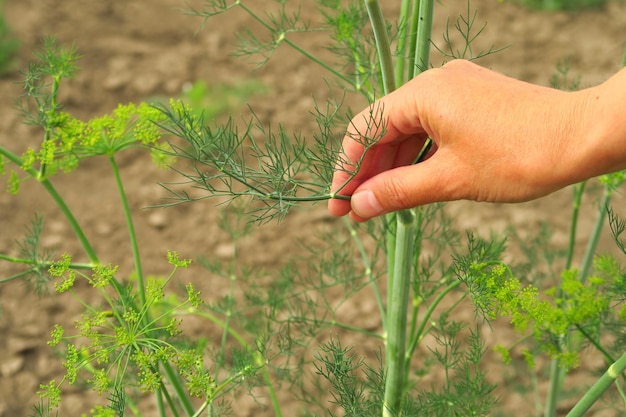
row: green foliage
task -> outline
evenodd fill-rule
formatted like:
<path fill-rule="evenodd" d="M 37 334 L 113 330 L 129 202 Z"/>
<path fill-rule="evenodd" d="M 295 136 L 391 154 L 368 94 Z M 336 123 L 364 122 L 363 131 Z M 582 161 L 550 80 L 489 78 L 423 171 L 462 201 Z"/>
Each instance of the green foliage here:
<path fill-rule="evenodd" d="M 5 2 L 4 0 L 0 1 L 0 76 L 14 69 L 15 60 L 15 56 L 19 48 L 19 42 L 12 32 L 6 20 L 4 12 Z"/>
<path fill-rule="evenodd" d="M 608 0 L 515 0 L 524 6 L 540 10 L 579 10 L 587 8 L 597 8 L 606 4 Z"/>
<path fill-rule="evenodd" d="M 241 106 L 247 99 L 256 94 L 263 94 L 267 92 L 267 87 L 258 81 L 239 81 L 233 84 L 226 84 L 210 85 L 201 80 L 184 86 L 181 99 L 195 113 L 194 116 L 208 120 L 212 120 L 217 116 L 225 114 Z"/>
<path fill-rule="evenodd" d="M 138 415 L 138 394 L 154 394 L 160 416 L 226 415 L 231 392 L 266 396 L 276 416 L 282 415 L 278 389 L 285 389 L 305 405 L 307 415 L 395 416 L 399 415 L 482 416 L 494 414 L 494 389 L 480 363 L 487 349 L 478 330 L 454 318 L 458 308 L 471 294 L 478 316 L 488 321 L 506 318 L 521 335 L 513 346 L 496 345 L 505 362 L 513 364 L 520 359 L 533 371 L 541 353 L 554 360 L 545 415 L 554 415 L 562 379 L 579 363 L 582 346 L 594 347 L 612 365 L 607 377 L 617 380 L 626 365 L 621 358 L 625 339 L 624 270 L 614 257 L 593 256 L 605 210 L 625 175 L 618 173 L 600 178 L 602 197 L 597 224 L 580 268 L 573 267 L 574 237 L 566 251 L 549 251 L 549 231 L 545 228 L 520 251 L 529 259 L 504 264 L 507 240 L 496 236 L 483 240 L 468 232 L 464 240 L 440 204 L 405 211 L 359 226 L 346 222 L 345 234 L 337 224 L 308 248 L 310 255 L 291 258 L 279 271 L 258 271 L 240 262 L 240 242 L 256 230 L 250 223 L 282 218 L 299 203 L 349 197 L 328 188 L 337 165 L 354 177 L 363 160 L 352 163 L 337 149 L 351 113 L 339 99 L 315 107 L 312 116 L 319 126 L 310 138 L 286 132 L 281 125 L 267 126 L 252 110 L 248 123 L 220 122 L 207 98 L 221 95 L 199 82 L 167 105 L 121 104 L 110 113 L 84 122 L 63 111 L 56 99 L 63 80 L 76 73 L 78 54 L 74 48 L 62 48 L 48 38 L 25 74 L 21 108 L 27 121 L 42 128 L 42 145 L 17 156 L 0 146 L 0 168 L 14 192 L 22 180 L 34 178 L 50 193 L 81 243 L 89 263 L 75 263 L 67 252 L 54 258 L 40 249 L 43 221 L 35 220 L 18 259 L 1 254 L 1 259 L 25 265 L 25 271 L 2 281 L 25 277 L 38 289 L 53 287 L 58 296 L 75 299 L 85 308 L 73 329 L 56 324 L 51 330 L 48 345 L 60 351 L 65 372 L 61 379 L 42 384 L 34 416 L 57 415 L 65 385 L 85 385 L 106 399 L 107 404 L 90 405 L 90 416 L 122 416 L 128 410 Z M 397 21 L 384 21 L 378 2 L 317 1 L 323 23 L 316 28 L 282 0 L 275 11 L 256 11 L 253 1 L 206 0 L 203 9 L 189 11 L 206 19 L 229 12 L 241 11 L 267 31 L 263 37 L 249 31 L 242 35 L 236 54 L 253 56 L 263 65 L 284 44 L 329 72 L 341 88 L 372 100 L 428 67 L 433 1 L 406 2 Z M 156 153 L 158 162 L 174 164 L 183 181 L 164 185 L 172 194 L 172 204 L 225 196 L 229 206 L 221 212 L 220 226 L 232 242 L 233 252 L 230 260 L 200 259 L 207 277 L 225 282 L 226 294 L 206 300 L 191 282 L 177 291 L 170 288 L 177 270 L 191 265 L 174 251 L 168 252 L 169 276 L 151 276 L 144 273 L 129 204 L 115 156 L 131 146 Z M 48 179 L 53 175 L 74 171 L 84 158 L 103 157 L 109 161 L 121 197 L 135 270 L 123 278 L 117 266 L 100 260 L 75 217 Z M 484 30 L 469 7 L 456 21 L 454 36 L 461 36 L 460 48 L 446 30 L 441 57 L 475 59 L 497 51 L 474 49 L 475 38 Z M 374 324 L 362 328 L 342 317 L 342 307 L 355 296 L 373 297 L 379 314 Z M 323 29 L 330 33 L 328 48 L 338 61 L 327 63 L 296 43 L 294 34 Z M 379 107 L 371 106 L 364 130 L 354 134 L 368 153 L 387 128 Z M 188 315 L 203 320 L 221 335 L 218 340 L 185 337 L 182 323 Z M 374 361 L 358 347 L 341 342 L 345 333 L 358 334 L 381 349 Z M 566 62 L 558 67 L 553 83 L 567 89 L 574 88 Z M 626 224 L 609 211 L 609 220 L 619 247 Z M 88 303 L 75 288 L 81 280 L 98 301 Z M 574 221 L 584 194 L 583 184 L 575 188 Z M 245 85 L 234 93 L 245 97 L 250 92 Z M 435 383 L 424 384 L 424 375 L 434 376 Z M 606 332 L 616 340 L 611 347 L 606 341 Z M 548 290 L 537 282 L 550 278 Z M 599 397 L 590 389 L 592 405 Z"/>

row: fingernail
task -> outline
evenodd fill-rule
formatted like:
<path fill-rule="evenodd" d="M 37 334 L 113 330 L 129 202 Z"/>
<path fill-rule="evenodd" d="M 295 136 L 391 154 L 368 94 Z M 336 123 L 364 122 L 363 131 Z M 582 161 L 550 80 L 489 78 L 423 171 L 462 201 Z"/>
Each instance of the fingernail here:
<path fill-rule="evenodd" d="M 369 218 L 377 216 L 383 213 L 383 209 L 378 200 L 372 191 L 368 190 L 363 190 L 365 191 L 360 191 L 354 194 L 351 199 L 351 206 L 354 213 L 363 218 Z"/>

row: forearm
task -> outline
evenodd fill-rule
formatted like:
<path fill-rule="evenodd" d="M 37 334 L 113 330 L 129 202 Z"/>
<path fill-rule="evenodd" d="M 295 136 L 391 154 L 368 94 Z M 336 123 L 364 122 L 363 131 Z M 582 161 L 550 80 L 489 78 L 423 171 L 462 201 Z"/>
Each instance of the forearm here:
<path fill-rule="evenodd" d="M 584 148 L 584 152 L 586 160 L 581 163 L 581 168 L 587 178 L 626 169 L 626 67 L 602 84 L 584 91 L 587 95 L 587 104 L 585 108 L 588 126 L 586 142 Z"/>

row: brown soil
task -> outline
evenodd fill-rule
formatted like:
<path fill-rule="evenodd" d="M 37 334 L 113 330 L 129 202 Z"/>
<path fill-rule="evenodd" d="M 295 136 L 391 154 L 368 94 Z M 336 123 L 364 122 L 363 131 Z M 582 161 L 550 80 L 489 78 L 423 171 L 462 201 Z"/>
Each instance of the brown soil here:
<path fill-rule="evenodd" d="M 249 102 L 264 123 L 283 124 L 288 131 L 306 131 L 312 128 L 311 112 L 316 98 L 320 102 L 329 96 L 324 72 L 290 49 L 280 49 L 266 67 L 253 71 L 250 65 L 229 55 L 234 43 L 234 32 L 257 27 L 240 12 L 209 21 L 204 29 L 194 36 L 200 19 L 182 14 L 176 9 L 184 6 L 183 0 L 112 0 L 100 2 L 80 0 L 6 0 L 7 19 L 22 42 L 19 67 L 24 69 L 34 47 L 46 36 L 55 36 L 63 44 L 75 43 L 82 56 L 78 76 L 63 86 L 61 99 L 67 110 L 84 119 L 109 112 L 117 103 L 136 102 L 154 97 L 178 97 L 186 83 L 204 80 L 210 85 L 235 84 L 254 77 L 266 85 L 270 93 L 253 96 Z M 557 61 L 568 58 L 574 74 L 581 74 L 583 86 L 601 83 L 618 69 L 624 47 L 626 23 L 626 2 L 612 2 L 602 9 L 575 13 L 538 13 L 493 0 L 472 0 L 472 6 L 478 9 L 477 22 L 489 22 L 478 47 L 511 47 L 480 62 L 508 75 L 546 85 Z M 37 386 L 63 374 L 63 367 L 45 342 L 54 323 L 72 324 L 80 314 L 80 307 L 68 298 L 33 296 L 18 282 L 0 286 L 0 417 L 23 416 L 36 401 Z M 228 237 L 215 224 L 220 210 L 209 201 L 163 210 L 144 210 L 166 195 L 156 182 L 176 178 L 169 172 L 155 169 L 144 156 L 131 152 L 120 156 L 125 185 L 136 214 L 136 225 L 145 269 L 151 274 L 164 274 L 168 270 L 163 257 L 167 249 L 177 250 L 183 257 L 219 257 L 227 259 L 233 248 Z M 117 194 L 106 161 L 89 161 L 73 174 L 53 181 L 79 218 L 104 261 L 119 264 L 123 275 L 129 273 L 133 265 Z M 534 231 L 543 220 L 554 225 L 553 243 L 563 245 L 567 239 L 571 193 L 566 190 L 532 203 L 510 206 L 458 202 L 447 207 L 459 227 L 485 234 L 511 225 L 522 231 Z M 266 225 L 241 243 L 241 261 L 252 268 L 272 271 L 283 265 L 299 242 L 314 242 L 319 231 L 343 225 L 328 215 L 322 204 L 309 210 L 293 212 L 283 223 Z M 0 194 L 1 220 L 0 253 L 16 254 L 17 242 L 35 213 L 41 213 L 46 220 L 43 245 L 80 256 L 81 251 L 69 227 L 48 196 L 31 182 L 16 196 Z M 18 71 L 0 80 L 0 143 L 18 154 L 42 137 L 36 129 L 23 125 L 12 104 L 20 92 Z M 497 359 L 491 357 L 484 367 L 490 370 L 493 380 L 504 383 L 502 402 L 507 414 L 534 415 L 533 399 L 506 388 Z M 357 326 L 377 327 L 375 303 L 364 297 L 343 307 L 346 320 Z M 203 269 L 193 269 L 178 276 L 182 283 L 195 278 L 208 301 L 226 294 L 228 282 L 198 278 Z M 62 414 L 72 416 L 87 412 L 93 396 L 75 387 L 66 397 Z M 448 15 L 453 19 L 465 10 L 465 2 L 447 2 L 436 7 L 435 40 L 438 44 Z M 272 415 L 244 395 L 235 401 L 235 416 Z M 325 32 L 296 37 L 304 45 L 324 57 Z M 504 343 L 515 336 L 505 324 L 486 334 L 489 343 Z M 578 240 L 584 244 L 593 220 L 584 218 Z M 0 279 L 20 270 L 13 265 L 0 263 Z M 312 1 L 302 1 L 302 15 L 314 19 Z M 271 0 L 254 0 L 254 7 L 276 7 Z M 347 97 L 355 109 L 365 104 L 360 98 Z M 285 404 L 286 415 L 296 415 L 297 405 Z M 567 384 L 582 384 L 589 380 L 583 376 Z M 443 58 L 433 53 L 433 63 L 438 66 Z M 194 332 L 203 333 L 202 324 L 191 326 Z M 250 115 L 244 106 L 234 114 Z M 598 412 L 593 415 L 618 415 Z"/>

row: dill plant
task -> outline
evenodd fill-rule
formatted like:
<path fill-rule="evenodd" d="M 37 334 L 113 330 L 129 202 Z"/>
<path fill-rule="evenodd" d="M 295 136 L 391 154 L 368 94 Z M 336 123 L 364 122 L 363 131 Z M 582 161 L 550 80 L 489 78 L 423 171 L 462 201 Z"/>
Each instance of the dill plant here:
<path fill-rule="evenodd" d="M 5 2 L 0 0 L 0 75 L 4 74 L 9 71 L 12 70 L 15 64 L 15 56 L 19 46 L 19 41 L 12 32 L 6 20 L 4 11 L 5 7 Z"/>
<path fill-rule="evenodd" d="M 57 414 L 62 385 L 85 381 L 107 400 L 91 408 L 91 416 L 142 415 L 134 391 L 154 393 L 159 415 L 188 416 L 225 415 L 230 412 L 225 395 L 236 389 L 263 389 L 275 416 L 283 415 L 278 390 L 286 389 L 304 404 L 303 415 L 490 415 L 495 403 L 494 386 L 479 365 L 486 349 L 478 331 L 455 319 L 455 310 L 471 296 L 477 310 L 487 321 L 505 315 L 523 335 L 517 346 L 529 342 L 522 354 L 529 369 L 541 352 L 553 359 L 545 415 L 554 415 L 566 372 L 576 366 L 581 345 L 591 345 L 607 360 L 607 371 L 572 410 L 570 416 L 582 416 L 610 386 L 617 386 L 618 397 L 624 400 L 624 273 L 618 262 L 609 256 L 594 257 L 597 240 L 615 189 L 624 181 L 622 173 L 602 177 L 603 193 L 597 224 L 580 267 L 574 269 L 573 246 L 580 205 L 586 185 L 575 186 L 572 233 L 561 278 L 546 293 L 524 279 L 536 272 L 502 262 L 506 239 L 483 239 L 457 231 L 439 203 L 398 213 L 358 226 L 345 221 L 346 234 L 333 230 L 311 249 L 310 258 L 296 258 L 272 278 L 257 274 L 238 263 L 239 241 L 254 231 L 249 217 L 258 224 L 284 217 L 295 204 L 350 197 L 328 187 L 337 162 L 355 176 L 360 164 L 347 165 L 336 144 L 349 114 L 340 99 L 316 106 L 312 115 L 319 127 L 311 139 L 266 125 L 254 113 L 247 124 L 230 120 L 220 126 L 185 102 L 173 101 L 168 105 L 121 105 L 110 114 L 84 122 L 62 111 L 57 96 L 62 80 L 75 74 L 78 55 L 73 48 L 61 48 L 49 38 L 25 74 L 22 109 L 27 121 L 42 128 L 42 145 L 19 156 L 0 146 L 1 161 L 11 192 L 18 192 L 21 181 L 36 180 L 52 196 L 84 249 L 88 263 L 75 263 L 69 253 L 55 257 L 38 249 L 44 221 L 36 219 L 24 240 L 20 258 L 0 254 L 1 259 L 24 265 L 26 270 L 3 280 L 26 279 L 35 287 L 72 295 L 75 281 L 83 279 L 101 296 L 101 305 L 86 305 L 75 333 L 55 325 L 48 343 L 63 352 L 64 379 L 42 383 L 33 415 L 46 416 Z M 276 12 L 257 11 L 251 1 L 205 0 L 204 8 L 188 10 L 206 19 L 228 12 L 245 12 L 266 31 L 266 39 L 244 33 L 236 54 L 256 57 L 260 66 L 283 44 L 302 54 L 334 76 L 344 90 L 362 95 L 371 102 L 429 67 L 434 1 L 403 1 L 396 21 L 385 21 L 379 1 L 318 0 L 323 27 L 314 27 L 282 0 Z M 167 256 L 172 274 L 155 279 L 144 274 L 128 203 L 115 155 L 131 147 L 144 148 L 183 177 L 182 183 L 164 184 L 172 193 L 170 205 L 219 196 L 230 201 L 220 224 L 233 242 L 233 258 L 226 264 L 210 259 L 199 260 L 209 272 L 229 281 L 229 292 L 223 298 L 202 303 L 201 295 L 189 284 L 183 294 L 165 292 L 177 270 L 190 264 L 171 250 Z M 74 215 L 52 183 L 53 176 L 76 170 L 84 158 L 106 157 L 121 195 L 135 266 L 134 277 L 120 278 L 114 265 L 101 262 Z M 475 50 L 474 40 L 485 28 L 476 24 L 476 13 L 469 8 L 443 36 L 442 59 L 479 58 L 497 49 Z M 340 310 L 352 297 L 365 292 L 375 299 L 380 318 L 377 326 L 361 328 L 343 319 Z M 337 65 L 329 64 L 292 40 L 292 34 L 321 29 L 329 31 L 329 50 L 335 54 Z M 222 330 L 219 344 L 208 347 L 206 340 L 188 340 L 180 332 L 180 320 L 190 315 L 200 318 Z M 347 332 L 361 336 L 380 349 L 376 357 L 366 357 L 340 339 Z M 383 131 L 386 123 L 372 107 L 368 129 L 357 138 L 368 150 L 379 138 L 369 132 Z M 618 247 L 626 226 L 613 211 L 607 213 Z M 338 334 L 318 346 L 312 362 L 304 352 L 329 329 Z M 429 373 L 441 373 L 441 384 L 423 383 Z M 616 342 L 609 348 L 601 337 L 608 330 Z M 514 347 L 496 347 L 507 361 Z M 339 301 L 332 294 L 337 288 L 344 294 Z M 461 48 L 453 47 L 456 35 L 461 39 Z M 556 258 L 544 256 L 552 269 Z M 306 377 L 311 364 L 315 378 Z"/>
<path fill-rule="evenodd" d="M 177 271 L 188 267 L 191 261 L 180 258 L 177 252 L 169 251 L 163 256 L 172 269 L 168 276 L 154 277 L 144 271 L 128 197 L 117 159 L 120 152 L 136 148 L 152 154 L 154 162 L 161 166 L 167 163 L 167 155 L 160 150 L 165 144 L 158 122 L 166 120 L 163 113 L 148 103 L 119 104 L 111 113 L 84 121 L 63 110 L 58 98 L 63 81 L 75 75 L 79 56 L 75 48 L 61 46 L 52 38 L 46 38 L 25 72 L 19 107 L 25 122 L 38 127 L 42 134 L 41 146 L 28 148 L 19 155 L 4 147 L 0 147 L 0 166 L 10 192 L 16 194 L 25 181 L 35 181 L 48 193 L 71 227 L 84 252 L 88 262 L 75 262 L 69 253 L 56 255 L 40 247 L 45 221 L 38 215 L 28 229 L 17 256 L 0 254 L 0 260 L 23 265 L 23 271 L 0 279 L 0 283 L 21 279 L 38 292 L 47 292 L 51 289 L 61 297 L 69 297 L 83 306 L 84 310 L 74 329 L 56 325 L 51 331 L 48 345 L 59 352 L 65 372 L 62 377 L 41 384 L 38 393 L 40 402 L 33 407 L 30 415 L 38 417 L 57 415 L 63 410 L 62 393 L 66 385 L 86 385 L 102 397 L 102 403 L 90 406 L 89 416 L 142 415 L 137 393 L 153 393 L 159 415 L 186 416 L 200 415 L 207 404 L 218 403 L 224 394 L 263 367 L 265 361 L 259 358 L 222 372 L 207 364 L 202 340 L 192 341 L 181 335 L 182 312 L 200 311 L 203 297 L 190 282 L 182 292 L 168 290 Z M 55 176 L 75 173 L 83 161 L 90 158 L 104 158 L 110 166 L 111 178 L 119 193 L 134 264 L 134 273 L 121 277 L 116 265 L 101 260 L 74 213 L 53 184 Z M 91 304 L 82 298 L 83 291 L 74 291 L 77 281 L 84 281 L 100 300 Z"/>
<path fill-rule="evenodd" d="M 355 263 L 353 254 L 317 251 L 314 258 L 318 265 L 309 267 L 309 274 L 295 272 L 300 285 L 309 283 L 320 295 L 322 301 L 312 301 L 307 290 L 276 300 L 265 298 L 270 318 L 284 326 L 298 324 L 312 335 L 329 326 L 363 334 L 385 345 L 378 365 L 364 362 L 337 340 L 323 345 L 315 365 L 318 374 L 327 380 L 335 403 L 350 415 L 411 415 L 416 409 L 431 407 L 432 414 L 447 408 L 448 414 L 465 413 L 487 414 L 494 402 L 493 387 L 476 365 L 484 350 L 479 337 L 465 337 L 470 353 L 447 350 L 458 337 L 462 338 L 461 322 L 446 319 L 467 295 L 457 290 L 462 283 L 455 275 L 445 252 L 461 253 L 459 234 L 453 230 L 440 204 L 392 214 L 359 230 L 354 225 L 346 224 L 361 263 Z M 269 128 L 253 113 L 251 120 L 243 125 L 232 120 L 222 125 L 211 125 L 183 104 L 162 108 L 169 121 L 163 126 L 169 134 L 185 141 L 171 144 L 171 154 L 188 165 L 175 167 L 184 179 L 178 183 L 163 184 L 172 192 L 170 205 L 220 196 L 232 202 L 242 198 L 253 198 L 247 210 L 258 223 L 282 218 L 295 204 L 327 200 L 331 198 L 348 199 L 341 190 L 328 190 L 334 167 L 343 165 L 352 177 L 359 171 L 360 160 L 351 165 L 337 148 L 336 138 L 342 135 L 337 122 L 345 123 L 345 112 L 340 99 L 316 106 L 313 115 L 319 128 L 312 138 L 287 133 L 281 126 Z M 260 65 L 265 64 L 279 46 L 289 47 L 329 72 L 344 90 L 363 95 L 369 101 L 389 92 L 429 67 L 434 1 L 404 1 L 396 21 L 386 21 L 379 1 L 351 2 L 321 0 L 317 2 L 324 26 L 316 27 L 301 17 L 297 9 L 290 9 L 288 1 L 279 2 L 277 10 L 260 13 L 250 1 L 204 1 L 205 6 L 187 11 L 207 19 L 229 12 L 239 11 L 246 14 L 266 31 L 265 39 L 249 31 L 241 37 L 235 54 L 250 56 Z M 368 331 L 341 322 L 325 292 L 330 286 L 349 286 L 348 296 L 369 287 L 377 301 L 382 333 Z M 497 51 L 494 47 L 477 51 L 473 42 L 485 27 L 476 25 L 476 15 L 468 4 L 467 13 L 459 17 L 452 32 L 444 33 L 443 59 L 476 59 Z M 438 332 L 442 351 L 434 350 L 433 362 L 444 368 L 447 382 L 440 391 L 421 391 L 418 397 L 410 394 L 416 379 L 412 371 L 413 358 L 425 337 Z M 328 49 L 337 57 L 336 66 L 321 59 L 292 40 L 292 34 L 323 29 L 330 32 Z M 355 136 L 367 150 L 376 143 L 386 126 L 377 108 L 371 107 L 367 128 Z M 376 241 L 374 252 L 369 254 L 362 240 L 369 234 Z M 497 259 L 501 253 L 495 249 L 482 253 L 486 259 Z M 453 300 L 443 313 L 435 312 L 446 298 Z M 454 35 L 462 40 L 461 49 L 452 48 Z M 430 147 L 430 141 L 415 162 L 419 163 Z M 320 401 L 303 392 L 306 401 L 314 403 Z M 426 249 L 434 251 L 431 257 L 420 253 Z M 278 304 L 287 315 L 288 319 L 281 318 Z M 381 266 L 380 255 L 386 256 L 386 266 Z M 387 285 L 381 285 L 381 276 L 387 276 Z M 468 402 L 454 401 L 462 395 Z M 456 369 L 466 363 L 468 368 Z"/>
<path fill-rule="evenodd" d="M 552 361 L 544 409 L 537 414 L 555 415 L 566 373 L 578 365 L 580 347 L 590 343 L 612 364 L 600 383 L 604 389 L 623 374 L 621 347 L 611 354 L 600 341 L 600 334 L 613 332 L 623 313 L 613 314 L 623 300 L 619 289 L 621 276 L 615 269 L 607 276 L 607 258 L 596 258 L 596 276 L 590 273 L 609 198 L 622 180 L 623 172 L 600 178 L 605 190 L 598 219 L 579 269 L 573 267 L 575 238 L 581 198 L 585 195 L 585 183 L 575 187 L 570 243 L 562 273 L 551 276 L 556 285 L 543 293 L 538 287 L 517 277 L 517 271 L 501 262 L 506 240 L 483 241 L 468 233 L 465 250 L 460 248 L 461 236 L 453 230 L 438 205 L 397 212 L 365 226 L 365 232 L 345 223 L 363 264 L 355 266 L 351 256 L 332 255 L 329 266 L 319 252 L 315 253 L 321 275 L 331 276 L 341 286 L 351 281 L 349 296 L 369 286 L 377 302 L 382 333 L 372 332 L 340 322 L 327 298 L 319 304 L 306 297 L 291 297 L 283 323 L 297 323 L 312 334 L 324 327 L 336 327 L 380 340 L 384 347 L 376 365 L 366 361 L 335 338 L 322 345 L 313 366 L 331 387 L 332 402 L 349 415 L 488 415 L 494 403 L 493 389 L 478 366 L 485 347 L 475 331 L 465 338 L 465 350 L 460 348 L 461 324 L 453 319 L 455 307 L 466 297 L 458 288 L 464 284 L 485 321 L 510 316 L 513 326 L 533 342 L 522 352 L 528 366 L 534 370 L 535 355 L 546 354 Z M 348 199 L 340 191 L 327 189 L 333 169 L 343 166 L 352 177 L 359 171 L 360 160 L 350 164 L 331 138 L 342 136 L 336 125 L 345 126 L 340 100 L 315 108 L 314 115 L 319 128 L 312 139 L 265 127 L 256 116 L 241 129 L 232 121 L 220 126 L 206 126 L 205 121 L 181 106 L 162 109 L 172 123 L 168 132 L 185 140 L 185 146 L 172 145 L 172 155 L 187 161 L 189 167 L 178 171 L 185 178 L 181 183 L 165 185 L 172 191 L 172 205 L 221 195 L 228 199 L 253 198 L 249 211 L 259 223 L 282 217 L 296 204 L 337 198 Z M 379 1 L 347 2 L 324 0 L 317 1 L 324 26 L 316 28 L 288 8 L 289 1 L 279 2 L 278 11 L 262 14 L 247 1 L 206 0 L 203 7 L 188 11 L 207 19 L 235 10 L 246 14 L 266 31 L 266 38 L 251 32 L 242 35 L 235 54 L 256 57 L 257 65 L 264 65 L 278 47 L 285 46 L 303 55 L 335 77 L 342 89 L 361 94 L 370 102 L 394 89 L 429 67 L 434 1 L 401 1 L 398 19 L 386 21 Z M 452 33 L 445 31 L 443 46 L 437 48 L 445 59 L 475 59 L 499 50 L 493 47 L 476 51 L 474 42 L 485 26 L 476 26 L 476 15 L 468 4 L 467 13 L 457 19 Z M 339 61 L 335 67 L 292 41 L 292 34 L 321 29 L 330 31 L 330 49 Z M 367 128 L 353 137 L 368 151 L 378 138 L 370 133 L 385 131 L 385 122 L 375 107 L 371 107 Z M 420 373 L 435 370 L 434 363 L 443 371 L 445 381 L 440 389 L 427 390 L 419 386 Z M 438 347 L 430 347 L 433 357 L 424 365 L 411 360 L 427 334 L 434 337 Z M 570 413 L 575 417 L 599 398 L 599 389 L 593 388 Z M 376 242 L 373 254 L 368 253 L 363 244 L 363 232 Z M 331 284 L 321 279 L 313 284 L 322 293 Z M 562 66 L 552 82 L 556 83 L 568 72 Z M 275 320 L 276 301 L 265 299 Z M 495 347 L 509 361 L 509 347 Z M 450 299 L 452 306 L 440 311 L 443 299 Z M 451 36 L 460 36 L 461 47 L 455 47 Z M 384 256 L 386 267 L 380 267 L 380 256 Z M 453 259 L 442 256 L 445 247 Z M 386 287 L 379 284 L 384 275 L 387 279 Z M 616 389 L 624 399 L 620 381 Z M 434 249 L 435 255 L 424 255 Z"/>

